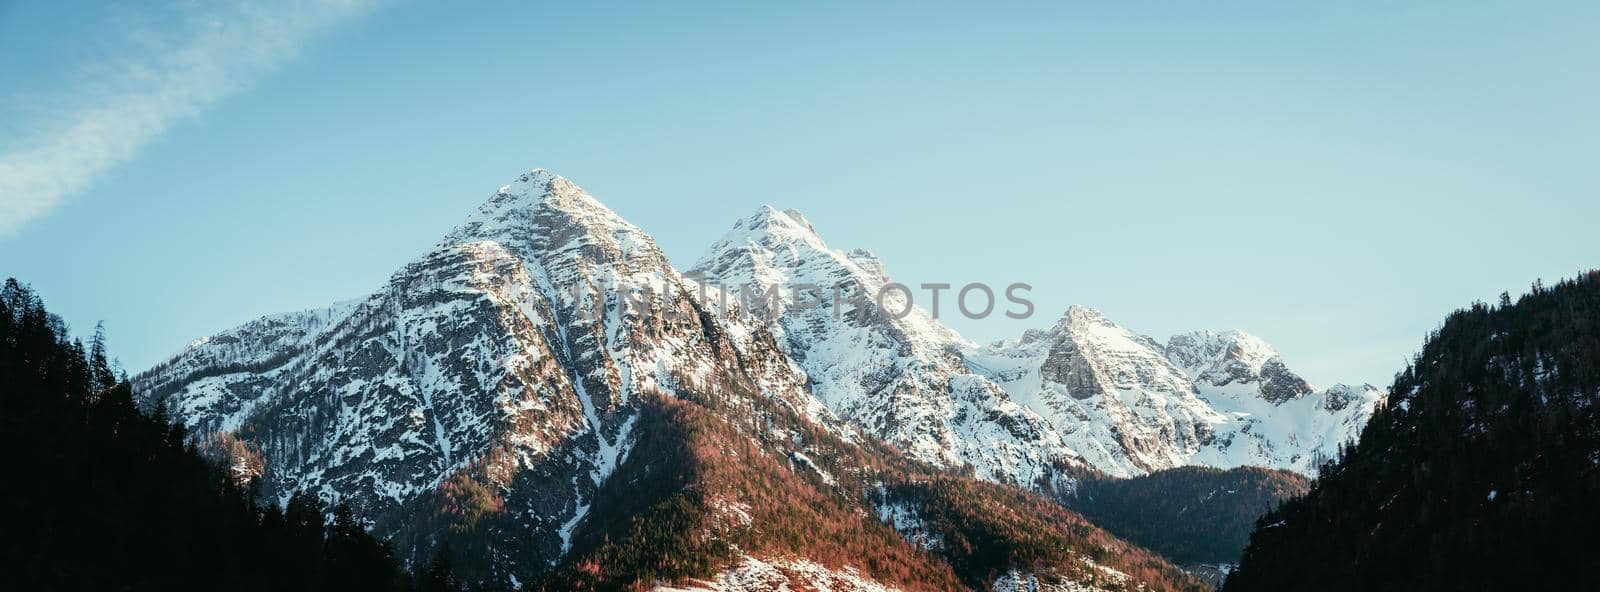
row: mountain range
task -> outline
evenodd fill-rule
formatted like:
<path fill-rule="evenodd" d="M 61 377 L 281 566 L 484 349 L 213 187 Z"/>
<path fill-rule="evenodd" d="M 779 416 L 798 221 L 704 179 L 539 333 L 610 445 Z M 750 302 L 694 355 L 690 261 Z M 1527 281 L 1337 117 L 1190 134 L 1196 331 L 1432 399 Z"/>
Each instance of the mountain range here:
<path fill-rule="evenodd" d="M 1090 479 L 1138 477 L 1180 467 L 1265 467 L 1312 475 L 1362 428 L 1387 395 L 1370 385 L 1317 388 L 1293 372 L 1266 342 L 1242 332 L 1194 332 L 1158 341 L 1118 326 L 1093 309 L 1072 306 L 1054 325 L 985 346 L 969 342 L 923 310 L 891 298 L 850 298 L 848 292 L 880 294 L 890 281 L 886 266 L 867 250 L 836 251 L 799 212 L 764 208 L 741 220 L 686 272 L 679 273 L 650 236 L 562 177 L 536 169 L 497 191 L 459 226 L 369 295 L 323 309 L 271 316 L 201 339 L 132 380 L 139 401 L 226 445 L 236 473 L 282 504 L 301 491 L 351 506 L 412 565 L 448 545 L 463 572 L 491 586 L 557 589 L 777 589 L 786 581 L 827 581 L 829 589 L 1186 589 L 1204 586 L 1165 560 L 1096 527 L 1064 507 Z M 818 306 L 751 307 L 736 292 L 762 293 L 799 284 L 820 286 Z"/>

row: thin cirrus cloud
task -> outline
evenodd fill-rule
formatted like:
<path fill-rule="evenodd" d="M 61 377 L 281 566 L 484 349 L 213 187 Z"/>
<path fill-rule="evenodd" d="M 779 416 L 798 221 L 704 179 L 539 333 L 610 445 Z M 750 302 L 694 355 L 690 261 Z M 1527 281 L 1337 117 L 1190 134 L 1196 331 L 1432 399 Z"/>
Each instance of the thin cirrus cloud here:
<path fill-rule="evenodd" d="M 30 104 L 39 115 L 31 133 L 0 151 L 0 236 L 12 234 L 86 188 L 110 168 L 134 158 L 140 150 L 182 118 L 193 116 L 217 101 L 243 89 L 294 57 L 305 45 L 330 30 L 357 19 L 371 11 L 380 0 L 301 0 L 283 3 L 228 2 L 185 4 L 155 18 L 161 25 L 123 23 L 121 45 L 106 53 L 117 57 L 105 59 L 44 98 L 71 106 L 42 110 Z"/>

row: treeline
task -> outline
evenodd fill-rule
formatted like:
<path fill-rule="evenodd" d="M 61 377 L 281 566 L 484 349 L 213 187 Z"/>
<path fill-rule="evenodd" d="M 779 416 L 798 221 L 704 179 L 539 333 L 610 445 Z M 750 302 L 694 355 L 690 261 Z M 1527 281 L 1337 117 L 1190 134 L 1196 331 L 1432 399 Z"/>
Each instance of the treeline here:
<path fill-rule="evenodd" d="M 0 450 L 4 450 L 6 486 L 0 488 L 0 588 L 11 590 L 367 590 L 450 589 L 447 565 L 430 566 L 423 581 L 414 582 L 396 563 L 388 546 L 370 536 L 347 507 L 335 507 L 327 521 L 323 504 L 309 495 L 296 496 L 281 511 L 277 503 L 258 503 L 249 486 L 238 484 L 194 448 L 181 424 L 170 422 L 163 407 L 148 415 L 136 408 L 126 377 L 111 364 L 101 330 L 88 345 L 71 337 L 63 320 L 49 312 L 32 289 L 8 279 L 0 293 Z"/>
<path fill-rule="evenodd" d="M 1345 589 L 1388 590 L 1447 590 L 1600 589 L 1600 557 L 1593 540 L 1600 527 L 1600 273 L 1592 272 L 1549 289 L 1540 284 L 1515 303 L 1505 294 L 1498 305 L 1478 304 L 1453 314 L 1427 340 L 1420 354 L 1394 381 L 1390 403 L 1373 417 L 1358 443 L 1325 469 L 1311 492 L 1262 518 L 1240 565 L 1226 582 L 1226 590 Z"/>

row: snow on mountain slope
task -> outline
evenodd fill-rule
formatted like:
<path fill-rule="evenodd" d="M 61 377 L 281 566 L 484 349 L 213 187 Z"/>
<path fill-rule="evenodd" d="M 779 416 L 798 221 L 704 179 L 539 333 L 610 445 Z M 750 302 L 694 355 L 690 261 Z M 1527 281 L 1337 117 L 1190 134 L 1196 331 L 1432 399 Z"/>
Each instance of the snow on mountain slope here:
<path fill-rule="evenodd" d="M 1061 468 L 1083 463 L 1040 416 L 1009 398 L 995 383 L 965 367 L 961 351 L 971 345 L 917 306 L 899 319 L 894 313 L 905 310 L 904 295 L 891 290 L 880 306 L 875 297 L 889 280 L 881 262 L 865 250 L 845 252 L 830 249 L 807 220 L 798 211 L 765 207 L 738 223 L 688 272 L 732 295 L 749 294 L 753 301 L 775 289 L 780 295 L 770 327 L 784 352 L 806 369 L 814 395 L 835 414 L 896 445 L 916 459 L 952 468 L 970 464 L 982 478 L 1032 485 L 1052 484 Z"/>
<path fill-rule="evenodd" d="M 1122 572 L 1098 564 L 1086 558 L 1082 558 L 1083 563 L 1097 572 L 1099 582 L 1086 583 L 1067 579 L 1045 576 L 1013 570 L 995 579 L 990 588 L 995 592 L 1093 592 L 1128 589 L 1130 577 Z"/>
<path fill-rule="evenodd" d="M 804 559 L 777 559 L 763 560 L 747 556 L 734 567 L 711 578 L 672 586 L 661 585 L 653 588 L 653 592 L 779 592 L 793 590 L 813 590 L 817 592 L 891 592 L 899 588 L 888 587 L 864 577 L 854 569 L 834 570 Z"/>
<path fill-rule="evenodd" d="M 1320 392 L 1286 367 L 1278 353 L 1262 340 L 1241 332 L 1200 332 L 1175 336 L 1165 346 L 1107 321 L 1098 311 L 1075 306 L 1051 329 L 1030 331 L 1020 338 L 996 343 L 968 352 L 969 363 L 1002 385 L 1017 400 L 1026 403 L 1051 420 L 1059 433 L 1095 466 L 1112 475 L 1129 476 L 1188 464 L 1228 468 L 1247 465 L 1286 469 L 1310 475 L 1346 441 L 1356 437 L 1384 395 L 1375 388 L 1338 385 Z"/>
<path fill-rule="evenodd" d="M 1072 459 L 1047 423 L 962 363 L 960 337 L 925 318 L 892 323 L 879 307 L 859 306 L 859 323 L 838 326 L 842 339 L 812 327 L 762 321 L 760 311 L 721 302 L 724 293 L 676 273 L 651 238 L 561 177 L 535 170 L 498 191 L 460 226 L 366 297 L 323 310 L 267 317 L 201 340 L 133 380 L 143 406 L 163 405 L 199 437 L 227 443 L 225 453 L 249 456 L 267 500 L 310 491 L 327 503 L 346 502 L 409 563 L 425 562 L 442 543 L 453 548 L 456 573 L 497 586 L 524 582 L 541 589 L 632 589 L 697 578 L 712 589 L 821 588 L 845 590 L 978 588 L 1010 570 L 1028 581 L 1097 583 L 1105 578 L 1079 561 L 1081 552 L 1138 575 L 1138 586 L 1161 590 L 1190 589 L 1192 578 L 1160 559 L 1109 535 L 1038 495 L 936 470 L 908 457 L 981 465 L 985 477 L 1039 485 Z M 865 494 L 876 486 L 944 516 L 930 525 L 941 538 L 974 542 L 931 550 L 880 520 Z M 798 215 L 783 214 L 785 239 L 747 254 L 785 265 L 752 265 L 751 273 L 782 273 L 793 257 L 816 253 L 781 245 L 815 235 Z M 829 403 L 871 427 L 904 437 L 912 455 L 860 435 L 812 395 L 812 387 L 849 378 L 858 390 L 830 390 Z M 830 254 L 836 265 L 814 269 L 881 284 L 885 273 L 867 253 Z M 852 373 L 813 363 L 830 355 Z M 852 350 L 857 338 L 877 345 Z"/>
<path fill-rule="evenodd" d="M 830 250 L 802 215 L 765 208 L 740 223 L 686 276 L 674 271 L 652 239 L 565 179 L 535 170 L 499 190 L 461 225 L 369 295 L 327 309 L 270 316 L 201 340 L 133 380 L 142 404 L 162 404 L 197 434 L 223 434 L 261 459 L 261 491 L 278 500 L 304 490 L 351 505 L 408 560 L 419 561 L 444 537 L 472 546 L 459 568 L 490 581 L 508 582 L 584 572 L 572 557 L 617 559 L 610 541 L 628 533 L 642 481 L 618 481 L 613 475 L 655 479 L 668 469 L 692 483 L 736 487 L 760 459 L 783 459 L 781 474 L 764 474 L 767 494 L 807 482 L 802 498 L 847 518 L 846 544 L 885 527 L 862 501 L 869 475 L 891 465 L 910 483 L 936 478 L 899 455 L 945 467 L 970 467 L 983 479 L 1057 491 L 1085 466 L 1127 475 L 1184 463 L 1284 462 L 1312 429 L 1337 434 L 1364 419 L 1370 393 L 1349 388 L 1307 394 L 1275 358 L 1240 340 L 1237 348 L 1208 338 L 1165 349 L 1086 310 L 1007 345 L 978 348 L 915 307 L 899 318 L 904 303 L 892 294 L 882 305 L 870 297 L 889 281 L 886 269 L 870 252 Z M 737 303 L 739 286 L 767 288 L 814 284 L 816 308 L 780 302 L 773 319 Z M 1038 511 L 1041 498 L 1015 497 L 1015 489 L 990 485 L 941 508 L 971 502 L 1010 518 Z M 949 562 L 956 552 L 996 560 L 993 550 L 966 546 L 932 557 L 931 541 L 883 530 L 899 561 Z M 1089 541 L 1111 542 L 1157 582 L 1185 579 L 1170 567 L 1098 532 Z M 1067 557 L 1057 580 L 1094 583 L 1109 576 Z M 1004 536 L 1044 532 L 1072 542 L 1082 529 L 1035 521 Z M 780 527 L 782 510 L 754 505 L 769 518 L 741 530 L 752 541 Z M 672 405 L 698 409 L 694 428 L 661 423 Z M 974 588 L 1017 565 L 1000 564 L 961 576 Z M 690 511 L 714 502 L 655 490 Z M 1293 424 L 1312 408 L 1344 415 Z M 832 454 L 812 449 L 817 434 L 833 443 Z M 852 431 L 858 428 L 897 445 L 892 449 Z M 969 515 L 942 528 L 966 527 L 982 516 Z M 738 453 L 714 466 L 691 460 Z M 840 547 L 810 557 L 854 557 Z M 1044 576 L 1019 574 L 1012 584 L 1026 586 Z M 784 497 L 765 495 L 748 501 L 776 504 Z M 1167 349 L 1183 349 L 1182 363 L 1170 361 Z"/>
<path fill-rule="evenodd" d="M 195 432 L 230 432 L 257 447 L 266 461 L 264 492 L 281 499 L 305 489 L 351 504 L 397 540 L 427 540 L 411 507 L 455 476 L 480 473 L 523 532 L 505 532 L 489 544 L 498 557 L 486 570 L 526 580 L 565 553 L 572 531 L 584 519 L 596 488 L 630 452 L 636 399 L 643 393 L 673 393 L 682 388 L 713 394 L 742 383 L 806 414 L 820 410 L 804 392 L 804 376 L 770 344 L 771 336 L 706 312 L 692 301 L 689 288 L 648 236 L 567 181 L 544 171 L 534 171 L 503 188 L 423 257 L 407 265 L 370 296 L 332 309 L 268 317 L 196 342 L 176 357 L 136 377 L 135 387 L 146 404 L 161 402 Z"/>
<path fill-rule="evenodd" d="M 972 465 L 982 478 L 1028 484 L 1051 483 L 1060 467 L 1090 466 L 1117 477 L 1194 464 L 1227 468 L 1254 464 L 1313 474 L 1320 461 L 1357 433 L 1383 394 L 1370 387 L 1339 386 L 1320 392 L 1287 368 L 1269 344 L 1241 332 L 1177 335 L 1167 346 L 1111 323 L 1096 311 L 1074 306 L 1055 326 L 990 346 L 975 347 L 917 306 L 900 319 L 894 313 L 905 309 L 901 294 L 891 290 L 880 306 L 874 298 L 890 280 L 884 264 L 866 250 L 832 250 L 800 212 L 765 207 L 738 223 L 696 263 L 690 273 L 738 301 L 741 291 L 755 301 L 777 289 L 772 330 L 787 355 L 806 369 L 814 395 L 835 414 L 900 447 L 915 458 L 945 466 Z"/>
<path fill-rule="evenodd" d="M 864 577 L 853 569 L 834 570 L 803 559 L 782 559 L 762 560 L 747 556 L 738 565 L 709 579 L 668 586 L 659 584 L 651 592 L 783 592 L 793 590 L 805 590 L 819 592 L 892 592 L 900 589 L 881 584 Z M 1096 566 L 1113 588 L 1106 588 L 1062 578 L 1056 578 L 1013 570 L 995 579 L 990 588 L 996 592 L 1093 592 L 1111 589 L 1123 589 L 1130 577 L 1113 569 Z M 1084 560 L 1087 565 L 1095 566 L 1092 561 Z"/>
<path fill-rule="evenodd" d="M 1220 388 L 1235 384 L 1257 384 L 1255 390 L 1263 400 L 1273 403 L 1279 403 L 1306 395 L 1315 390 L 1311 385 L 1288 369 L 1275 349 L 1259 338 L 1240 331 L 1215 332 L 1202 331 L 1174 336 L 1167 342 L 1166 351 L 1168 357 L 1197 383 Z"/>
<path fill-rule="evenodd" d="M 1229 432 L 1223 435 L 1219 445 L 1203 450 L 1191 463 L 1227 468 L 1249 465 L 1282 468 L 1314 476 L 1321 463 L 1336 456 L 1339 445 L 1355 439 L 1387 394 L 1371 385 L 1352 386 L 1340 383 L 1320 390 L 1289 370 L 1276 350 L 1257 337 L 1238 331 L 1218 333 L 1203 331 L 1171 337 L 1165 349 L 1168 357 L 1191 377 L 1201 398 L 1232 419 Z"/>
<path fill-rule="evenodd" d="M 1020 338 L 969 352 L 970 365 L 988 375 L 1019 400 L 1048 418 L 1063 438 L 1098 469 L 1113 475 L 1126 476 L 1187 464 L 1189 458 L 1214 439 L 1214 427 L 1228 420 L 1199 399 L 1187 377 L 1161 354 L 1158 344 L 1110 323 L 1094 310 L 1074 306 L 1051 330 L 1029 332 Z"/>

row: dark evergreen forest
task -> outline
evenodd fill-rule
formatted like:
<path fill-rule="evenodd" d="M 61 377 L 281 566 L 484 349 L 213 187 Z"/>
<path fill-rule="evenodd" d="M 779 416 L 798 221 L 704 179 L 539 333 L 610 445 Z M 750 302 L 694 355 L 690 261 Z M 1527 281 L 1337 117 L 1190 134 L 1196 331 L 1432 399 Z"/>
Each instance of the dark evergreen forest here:
<path fill-rule="evenodd" d="M 1374 416 L 1357 443 L 1324 469 L 1310 493 L 1261 518 L 1239 568 L 1227 580 L 1224 590 L 1600 590 L 1600 551 L 1593 539 L 1600 530 L 1600 373 L 1600 271 L 1549 287 L 1539 284 L 1515 302 L 1504 294 L 1497 305 L 1477 304 L 1454 313 L 1427 340 L 1418 357 L 1394 380 L 1389 405 Z"/>
<path fill-rule="evenodd" d="M 295 497 L 284 506 L 255 499 L 249 485 L 235 482 L 188 439 L 182 426 L 169 422 L 164 408 L 146 414 L 136 407 L 126 378 L 111 364 L 104 332 L 97 329 L 89 345 L 71 337 L 63 320 L 49 312 L 31 288 L 8 279 L 0 293 L 0 443 L 8 484 L 0 489 L 1 590 L 305 590 L 376 591 L 449 588 L 448 565 L 430 566 L 422 582 L 413 582 L 396 564 L 387 545 L 371 537 L 345 506 L 329 508 L 308 494 Z"/>
<path fill-rule="evenodd" d="M 1083 476 L 1074 495 L 1063 497 L 1063 502 L 1099 526 L 1118 536 L 1157 552 L 1179 564 L 1235 564 L 1247 544 L 1256 520 L 1288 499 L 1302 495 L 1308 490 L 1307 478 L 1287 471 L 1247 466 L 1228 470 L 1206 467 L 1179 467 L 1124 480 L 1095 475 Z"/>

